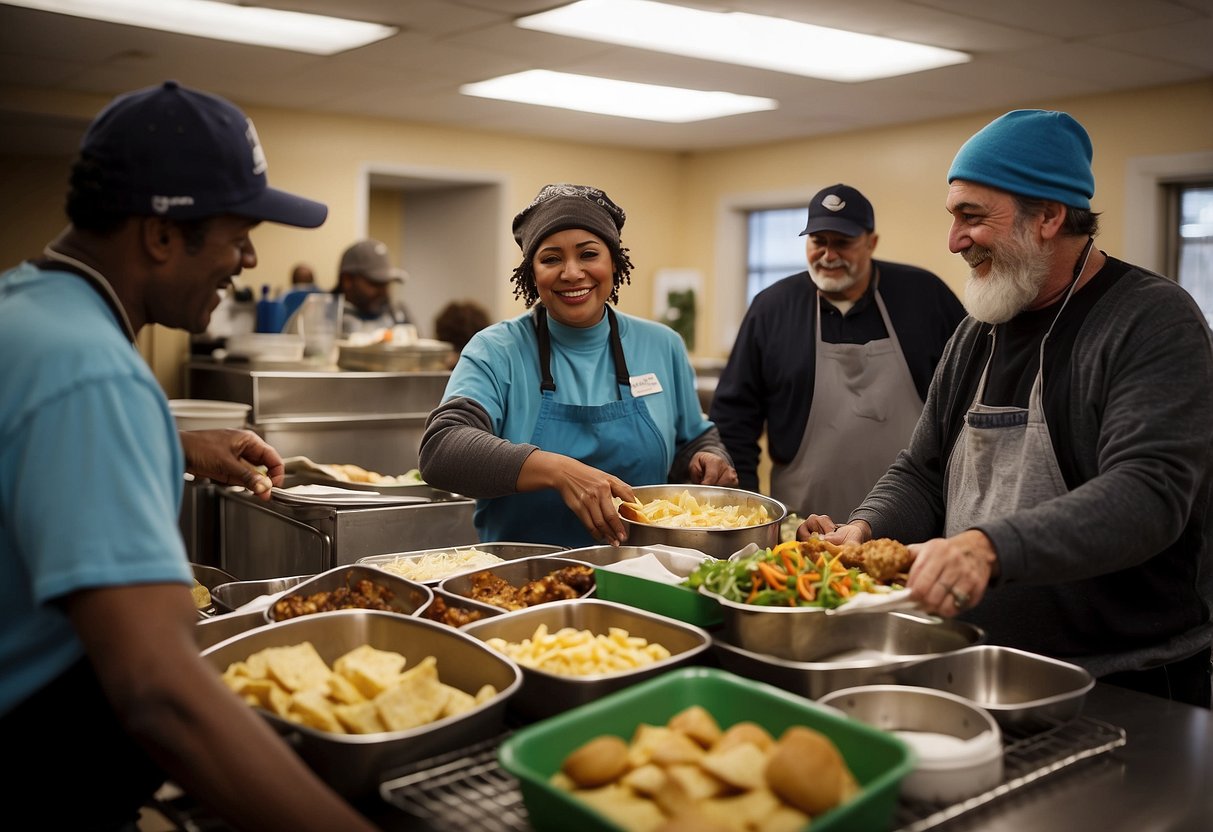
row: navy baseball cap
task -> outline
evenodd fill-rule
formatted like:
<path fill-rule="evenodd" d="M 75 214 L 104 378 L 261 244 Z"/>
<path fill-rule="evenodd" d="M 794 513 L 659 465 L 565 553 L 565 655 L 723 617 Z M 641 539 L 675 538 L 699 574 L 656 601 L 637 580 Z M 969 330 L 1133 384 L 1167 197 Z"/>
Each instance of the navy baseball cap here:
<path fill-rule="evenodd" d="M 806 227 L 798 236 L 802 236 L 823 231 L 834 231 L 848 236 L 855 237 L 874 230 L 874 212 L 871 204 L 861 192 L 854 188 L 843 184 L 837 184 L 821 190 L 810 201 L 808 209 L 808 221 Z"/>
<path fill-rule="evenodd" d="M 134 215 L 154 215 L 174 219 L 195 219 L 226 214 L 308 228 L 320 226 L 327 218 L 327 205 L 268 187 L 266 158 L 251 120 L 237 107 L 219 96 L 187 88 L 170 79 L 163 84 L 119 95 L 93 120 L 80 144 L 80 156 L 104 167 L 116 206 Z"/>

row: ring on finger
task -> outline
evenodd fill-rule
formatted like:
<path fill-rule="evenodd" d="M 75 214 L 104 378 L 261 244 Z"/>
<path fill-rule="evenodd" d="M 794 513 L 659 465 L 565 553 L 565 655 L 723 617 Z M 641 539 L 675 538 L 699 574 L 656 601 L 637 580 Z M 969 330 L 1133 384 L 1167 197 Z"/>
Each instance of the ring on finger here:
<path fill-rule="evenodd" d="M 962 609 L 966 607 L 971 597 L 966 593 L 959 591 L 954 587 L 949 587 L 947 591 L 952 598 L 957 608 Z"/>

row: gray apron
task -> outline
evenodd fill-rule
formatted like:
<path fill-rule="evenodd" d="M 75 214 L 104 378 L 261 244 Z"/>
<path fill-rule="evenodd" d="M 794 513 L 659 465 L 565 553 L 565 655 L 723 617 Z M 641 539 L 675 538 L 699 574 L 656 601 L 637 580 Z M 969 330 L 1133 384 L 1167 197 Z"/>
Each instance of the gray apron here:
<path fill-rule="evenodd" d="M 1041 342 L 1038 371 L 1032 385 L 1027 408 L 987 406 L 981 403 L 996 342 L 997 326 L 991 332 L 991 352 L 977 385 L 977 390 L 947 464 L 945 474 L 945 537 L 951 537 L 988 520 L 1000 518 L 1066 494 L 1069 490 L 1059 468 L 1042 406 L 1044 346 L 1077 285 L 1076 277 Z M 1065 587 L 1015 584 L 989 587 L 980 605 L 961 617 L 985 629 L 990 642 L 1037 652 L 1051 653 L 1052 636 L 1068 617 Z"/>
<path fill-rule="evenodd" d="M 772 465 L 772 496 L 800 515 L 825 514 L 841 522 L 856 508 L 906 445 L 924 408 L 878 288 L 873 297 L 890 337 L 861 344 L 831 344 L 821 341 L 821 299 L 816 302 L 814 393 L 807 425 L 797 453 L 791 463 Z"/>

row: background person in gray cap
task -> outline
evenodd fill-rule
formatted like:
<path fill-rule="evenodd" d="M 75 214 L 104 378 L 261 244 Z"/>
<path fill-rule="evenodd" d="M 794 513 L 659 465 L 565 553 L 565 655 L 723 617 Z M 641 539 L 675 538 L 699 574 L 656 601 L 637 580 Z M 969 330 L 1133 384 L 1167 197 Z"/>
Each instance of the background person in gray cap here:
<path fill-rule="evenodd" d="M 478 498 L 474 522 L 482 541 L 526 541 L 578 547 L 602 540 L 616 545 L 627 538 L 612 498 L 633 501 L 632 485 L 678 482 L 736 485 L 736 474 L 715 428 L 700 411 L 693 370 L 681 339 L 670 327 L 614 311 L 620 285 L 630 282 L 632 264 L 619 238 L 626 214 L 602 190 L 584 185 L 550 184 L 513 219 L 513 232 L 524 257 L 512 276 L 516 294 L 532 311 L 481 330 L 466 345 L 453 371 L 440 406 L 431 413 L 420 449 L 420 468 L 427 483 Z"/>
<path fill-rule="evenodd" d="M 771 495 L 803 517 L 810 512 L 844 516 L 860 502 L 907 442 L 920 414 L 933 371 L 963 312 L 960 301 L 939 277 L 922 269 L 872 258 L 878 240 L 871 203 L 854 187 L 838 184 L 821 190 L 810 201 L 805 235 L 808 270 L 785 278 L 757 294 L 746 314 L 713 397 L 710 414 L 735 462 L 742 487 L 758 491 L 759 440 L 765 428 L 772 462 Z"/>
<path fill-rule="evenodd" d="M 411 322 L 400 295 L 400 290 L 408 276 L 405 271 L 392 265 L 388 246 L 379 240 L 365 239 L 351 245 L 343 252 L 339 266 L 338 281 L 334 291 L 343 295 L 342 331 L 344 335 L 373 331 Z"/>
<path fill-rule="evenodd" d="M 964 143 L 951 166 L 946 206 L 953 218 L 948 244 L 971 268 L 964 301 L 969 312 L 946 351 L 911 444 L 844 526 L 826 517 L 809 517 L 799 533 L 826 532 L 836 541 L 891 537 L 917 545 L 908 584 L 926 611 L 969 619 L 987 630 L 990 641 L 1079 663 L 1101 680 L 1209 708 L 1213 517 L 1210 513 L 1213 460 L 1213 341 L 1203 315 L 1189 294 L 1174 282 L 1107 255 L 1093 246 L 1099 218 L 1093 211 L 1092 145 L 1084 128 L 1065 112 L 1020 109 L 1000 116 Z"/>
<path fill-rule="evenodd" d="M 67 202 L 68 228 L 38 255 L 0 276 L 0 389 L 0 602 L 0 745 L 20 757 L 5 776 L 5 790 L 47 829 L 134 830 L 138 811 L 167 777 L 234 827 L 245 829 L 366 829 L 370 826 L 306 767 L 293 750 L 198 657 L 192 572 L 178 526 L 184 468 L 200 461 L 188 446 L 184 453 L 164 394 L 133 342 L 145 325 L 156 323 L 200 334 L 233 277 L 258 264 L 250 233 L 262 220 L 313 228 L 326 220 L 327 206 L 267 187 L 265 156 L 251 121 L 226 100 L 170 82 L 119 96 L 90 124 L 72 170 Z M 250 486 L 265 479 L 250 468 L 265 463 L 281 483 L 282 460 L 252 432 L 231 430 L 211 461 L 217 467 L 236 466 Z"/>

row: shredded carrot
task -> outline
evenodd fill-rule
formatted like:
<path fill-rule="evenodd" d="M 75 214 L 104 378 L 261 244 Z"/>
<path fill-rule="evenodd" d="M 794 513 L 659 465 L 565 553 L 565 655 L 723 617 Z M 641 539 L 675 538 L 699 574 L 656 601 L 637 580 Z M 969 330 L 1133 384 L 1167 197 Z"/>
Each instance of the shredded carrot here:
<path fill-rule="evenodd" d="M 815 587 L 813 580 L 810 576 L 812 573 L 802 574 L 797 578 L 797 586 L 798 594 L 805 600 L 810 602 L 815 600 Z"/>
<path fill-rule="evenodd" d="M 773 589 L 782 589 L 786 588 L 787 580 L 787 574 L 783 572 L 773 565 L 765 563 L 758 563 L 759 572 L 768 585 Z"/>
<path fill-rule="evenodd" d="M 798 572 L 803 568 L 804 564 L 803 558 L 798 550 L 786 550 L 781 553 L 782 562 L 789 575 Z"/>
<path fill-rule="evenodd" d="M 832 585 L 834 589 L 838 592 L 838 594 L 845 598 L 849 598 L 853 594 L 849 588 L 843 585 L 843 583 L 839 581 L 835 581 Z"/>
<path fill-rule="evenodd" d="M 757 578 L 752 580 L 752 586 L 747 598 L 746 603 L 752 603 L 756 597 L 759 591 L 759 582 Z"/>

